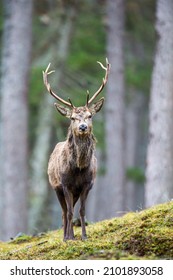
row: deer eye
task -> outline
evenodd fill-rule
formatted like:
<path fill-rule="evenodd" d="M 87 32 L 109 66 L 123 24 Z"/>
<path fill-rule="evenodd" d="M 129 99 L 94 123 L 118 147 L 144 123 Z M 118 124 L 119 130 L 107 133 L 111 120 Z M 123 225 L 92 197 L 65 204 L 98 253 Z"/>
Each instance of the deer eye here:
<path fill-rule="evenodd" d="M 75 121 L 75 118 L 73 117 L 70 118 L 72 119 L 70 120 Z"/>
<path fill-rule="evenodd" d="M 89 115 L 88 118 L 91 119 L 92 117 L 92 115 Z"/>

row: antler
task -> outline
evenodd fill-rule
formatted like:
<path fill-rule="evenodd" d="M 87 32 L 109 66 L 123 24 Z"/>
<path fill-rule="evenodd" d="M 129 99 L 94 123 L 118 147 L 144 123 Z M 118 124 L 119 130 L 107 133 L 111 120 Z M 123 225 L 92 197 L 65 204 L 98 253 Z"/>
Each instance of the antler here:
<path fill-rule="evenodd" d="M 101 62 L 97 61 L 98 65 L 99 63 L 101 67 L 106 71 L 105 76 L 103 79 L 103 81 L 100 87 L 90 99 L 89 98 L 89 93 L 87 90 L 87 106 L 91 104 L 93 101 L 99 94 L 103 89 L 107 82 L 109 73 L 111 66 L 110 62 L 109 64 L 107 57 L 106 60 L 106 68 Z"/>
<path fill-rule="evenodd" d="M 49 93 L 59 101 L 67 106 L 71 108 L 75 108 L 74 107 L 70 99 L 68 97 L 69 102 L 66 101 L 57 95 L 53 92 L 50 85 L 48 81 L 48 75 L 56 71 L 54 70 L 53 70 L 49 72 L 48 71 L 50 67 L 51 63 L 49 63 L 45 71 L 43 71 L 43 80 L 46 87 Z"/>

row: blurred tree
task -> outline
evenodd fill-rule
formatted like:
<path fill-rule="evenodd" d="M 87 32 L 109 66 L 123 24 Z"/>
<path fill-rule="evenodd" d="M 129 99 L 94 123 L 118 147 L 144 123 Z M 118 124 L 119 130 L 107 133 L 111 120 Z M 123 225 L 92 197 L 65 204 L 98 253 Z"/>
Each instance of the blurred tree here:
<path fill-rule="evenodd" d="M 32 0 L 22 0 L 16 1 L 4 0 L 4 9 L 5 13 L 3 41 L 2 60 L 1 99 L 1 136 L 2 152 L 0 160 L 1 160 L 1 172 L 3 191 L 3 214 L 3 220 L 1 223 L 2 235 L 1 239 L 8 239 L 14 236 L 20 231 L 27 231 L 27 192 L 28 188 L 27 159 L 27 141 L 28 135 L 27 130 L 28 108 L 27 100 L 28 82 L 28 72 L 30 63 L 32 18 Z"/>
<path fill-rule="evenodd" d="M 50 146 L 51 142 L 54 113 L 54 109 L 52 105 L 54 101 L 53 97 L 46 91 L 40 101 L 38 119 L 38 123 L 36 131 L 36 135 L 35 144 L 32 152 L 31 161 L 30 192 L 30 198 L 29 225 L 30 232 L 41 230 L 46 230 L 49 226 L 47 223 L 47 205 L 46 205 L 48 194 L 47 169 L 47 165 L 50 152 Z M 55 81 L 51 83 L 51 86 L 59 85 L 63 75 L 63 70 L 68 56 L 72 32 L 75 20 L 75 16 L 76 10 L 74 2 L 66 3 L 66 1 L 61 1 L 56 7 L 51 18 L 51 22 L 47 29 L 47 36 L 49 32 L 54 32 L 54 37 L 57 39 L 50 42 L 48 47 L 51 51 L 51 57 L 48 59 L 53 62 L 51 69 L 55 69 L 56 71 L 53 77 Z M 58 130 L 59 135 L 61 132 L 61 126 Z M 45 69 L 49 61 L 47 61 L 44 67 Z M 56 140 L 58 143 L 61 139 Z M 58 201 L 56 201 L 57 205 L 58 210 Z"/>
<path fill-rule="evenodd" d="M 136 210 L 136 203 L 135 199 L 136 199 L 135 195 L 136 191 L 136 186 L 138 178 L 137 173 L 139 169 L 135 168 L 136 164 L 137 153 L 137 149 L 139 134 L 138 128 L 139 126 L 139 112 L 141 111 L 143 100 L 143 96 L 141 93 L 137 92 L 133 89 L 134 90 L 129 90 L 130 96 L 131 97 L 128 103 L 126 110 L 126 167 L 127 169 L 126 174 L 127 178 L 126 183 L 126 190 L 125 200 L 126 210 Z"/>
<path fill-rule="evenodd" d="M 146 187 L 145 192 L 146 206 L 148 207 L 154 204 L 164 202 L 170 199 L 173 195 L 173 127 L 172 123 L 173 115 L 173 31 L 173 0 L 157 0 L 157 11 L 156 30 L 158 34 L 158 40 L 154 67 L 153 71 L 151 92 L 150 109 L 150 116 L 149 139 L 147 157 L 146 180 Z"/>
<path fill-rule="evenodd" d="M 124 110 L 124 11 L 125 7 L 123 0 L 114 1 L 112 0 L 106 0 L 107 10 L 106 18 L 107 36 L 107 52 L 108 58 L 111 64 L 111 68 L 108 83 L 106 87 L 107 91 L 105 107 L 105 130 L 106 152 L 106 175 L 104 179 L 102 178 L 103 185 L 98 180 L 99 190 L 99 194 L 97 194 L 97 209 L 103 209 L 99 211 L 97 219 L 102 219 L 116 216 L 120 214 L 120 212 L 124 210 L 124 198 L 125 176 L 125 144 L 124 131 L 125 133 Z"/>
<path fill-rule="evenodd" d="M 105 114 L 106 152 L 107 159 L 106 164 L 106 176 L 107 178 L 104 195 L 108 206 L 105 206 L 105 213 L 107 217 L 112 217 L 120 214 L 118 213 L 124 210 L 125 169 L 125 106 L 124 61 L 124 7 L 124 0 L 107 0 L 107 54 L 111 64 L 111 68 L 108 85 L 107 86 L 107 91 L 105 108 L 106 108 Z"/>
<path fill-rule="evenodd" d="M 155 6 L 155 0 L 149 0 L 141 1 L 129 0 L 126 1 L 125 18 L 125 24 L 123 38 L 125 47 L 123 51 L 123 55 L 125 60 L 125 64 L 124 73 L 127 86 L 125 99 L 126 107 L 124 111 L 125 124 L 125 143 L 122 144 L 125 146 L 124 156 L 125 154 L 124 165 L 124 173 L 127 179 L 126 181 L 124 197 L 125 211 L 130 211 L 143 208 L 144 202 L 144 186 L 145 178 L 144 174 L 145 170 L 147 140 L 148 122 L 148 94 L 150 87 L 150 81 L 152 61 L 155 34 L 153 25 L 155 17 L 154 18 Z M 108 192 L 109 184 L 110 180 L 106 181 L 105 174 L 107 163 L 105 159 L 105 155 L 104 144 L 100 137 L 98 145 L 101 142 L 100 150 L 97 149 L 98 156 L 98 162 L 100 169 L 98 173 L 97 180 L 88 200 L 89 207 L 87 209 L 89 220 L 96 221 L 107 217 L 104 206 L 109 199 Z M 116 159 L 116 155 L 113 150 L 111 154 L 111 146 L 110 149 L 110 157 L 112 155 L 112 164 L 114 164 L 114 159 Z M 105 103 L 105 108 L 107 105 L 107 101 L 109 97 L 109 93 L 104 93 L 106 98 Z M 104 18 L 104 22 L 106 25 L 109 20 L 106 14 Z M 101 122 L 105 124 L 106 119 L 104 115 Z M 114 189 L 110 190 L 110 195 L 114 193 Z M 116 80 L 113 87 L 116 87 L 117 82 Z M 114 92 L 114 97 L 116 96 L 117 92 Z M 110 78 L 107 85 L 109 87 Z M 113 116 L 111 121 L 115 121 Z M 113 63 L 111 59 L 109 63 Z M 116 60 L 113 64 L 117 64 Z M 114 141 L 113 137 L 110 141 Z M 109 133 L 112 133 L 111 128 Z M 107 139 L 110 136 L 106 135 Z"/>
<path fill-rule="evenodd" d="M 143 208 L 144 204 L 145 162 L 146 163 L 147 138 L 148 126 L 148 109 L 151 74 L 152 70 L 152 59 L 154 52 L 155 32 L 154 28 L 155 14 L 155 0 L 138 1 L 130 0 L 126 2 L 126 21 L 125 62 L 126 60 L 125 74 L 127 87 L 126 102 L 126 159 L 127 167 L 126 178 L 127 176 L 126 184 L 126 201 L 125 203 L 127 211 L 129 211 Z"/>

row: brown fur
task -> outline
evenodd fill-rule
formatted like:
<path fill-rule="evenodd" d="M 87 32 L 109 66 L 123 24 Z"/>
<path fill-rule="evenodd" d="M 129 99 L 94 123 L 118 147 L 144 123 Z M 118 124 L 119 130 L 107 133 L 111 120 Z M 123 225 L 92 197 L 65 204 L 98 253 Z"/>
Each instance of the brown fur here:
<path fill-rule="evenodd" d="M 85 219 L 84 221 L 85 211 L 85 203 L 89 191 L 92 187 L 96 176 L 97 162 L 95 155 L 95 145 L 96 141 L 92 131 L 92 116 L 99 111 L 103 104 L 103 99 L 95 103 L 92 108 L 88 109 L 85 105 L 84 107 L 73 108 L 70 113 L 68 109 L 56 104 L 58 111 L 62 114 L 71 118 L 71 124 L 68 131 L 67 140 L 57 144 L 50 158 L 48 166 L 48 171 L 49 181 L 53 189 L 55 190 L 62 208 L 63 213 L 64 235 L 64 240 L 70 239 L 74 239 L 73 224 L 72 226 L 73 210 L 76 202 L 79 198 L 81 205 L 79 210 L 81 219 L 82 233 L 82 239 L 86 239 Z M 86 131 L 80 131 L 81 124 L 87 126 Z"/>

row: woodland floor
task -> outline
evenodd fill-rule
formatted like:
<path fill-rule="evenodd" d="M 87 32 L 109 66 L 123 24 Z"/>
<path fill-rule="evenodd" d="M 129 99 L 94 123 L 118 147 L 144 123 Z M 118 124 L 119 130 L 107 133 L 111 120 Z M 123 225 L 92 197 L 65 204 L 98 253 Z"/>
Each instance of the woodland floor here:
<path fill-rule="evenodd" d="M 53 231 L 42 234 L 36 237 L 28 236 L 24 235 L 9 242 L 0 242 L 0 260 L 28 260 L 35 259 L 39 260 L 74 259 L 128 259 L 173 259 L 173 202 L 162 204 L 140 212 L 134 213 L 129 213 L 120 218 L 116 218 L 88 225 L 87 230 L 88 238 L 85 242 L 81 240 L 81 227 L 75 227 L 75 241 L 62 242 L 63 234 L 62 230 Z"/>

